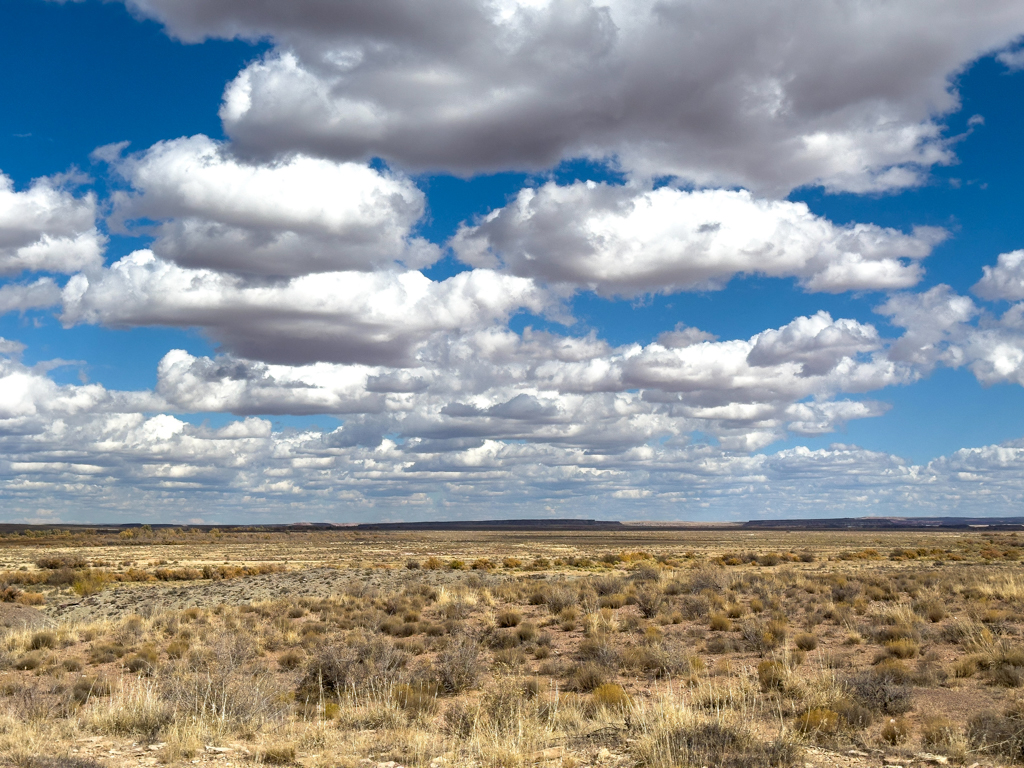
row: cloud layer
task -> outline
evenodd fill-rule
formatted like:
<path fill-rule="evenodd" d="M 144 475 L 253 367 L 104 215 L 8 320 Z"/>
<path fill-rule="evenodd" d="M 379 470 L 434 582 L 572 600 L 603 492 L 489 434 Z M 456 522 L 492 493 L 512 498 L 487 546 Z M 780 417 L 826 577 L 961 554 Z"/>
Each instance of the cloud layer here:
<path fill-rule="evenodd" d="M 511 168 L 543 169 L 569 157 L 615 158 L 627 171 L 644 176 L 672 175 L 699 185 L 739 186 L 776 195 L 809 183 L 858 193 L 917 185 L 930 166 L 952 159 L 937 119 L 959 105 L 950 77 L 980 55 L 1005 47 L 1024 32 L 1024 9 L 998 0 L 982 0 L 967 7 L 955 0 L 820 3 L 809 0 L 716 4 L 685 0 L 596 3 L 578 0 L 528 2 L 471 0 L 426 4 L 400 0 L 346 3 L 300 0 L 282 8 L 240 0 L 125 0 L 131 10 L 163 22 L 171 34 L 190 42 L 214 37 L 273 40 L 275 47 L 264 59 L 248 66 L 226 89 L 221 115 L 227 132 L 245 150 L 266 154 L 295 151 L 342 160 L 367 160 L 377 155 L 406 168 L 467 174 Z"/>
<path fill-rule="evenodd" d="M 933 167 L 954 162 L 956 142 L 942 122 L 961 107 L 955 79 L 979 56 L 993 54 L 1008 68 L 1020 67 L 1024 6 L 999 0 L 744 1 L 730 4 L 682 0 L 453 0 L 443 3 L 406 0 L 122 0 L 134 14 L 158 20 L 176 38 L 268 40 L 272 47 L 227 84 L 220 112 L 226 141 L 194 134 L 128 152 L 126 142 L 94 151 L 103 199 L 77 173 L 41 178 L 20 189 L 0 174 L 0 309 L 45 324 L 47 308 L 66 326 L 198 328 L 218 349 L 207 356 L 166 349 L 147 390 L 120 391 L 51 374 L 64 360 L 26 365 L 21 342 L 0 339 L 0 505 L 24 517 L 66 503 L 92 519 L 143 509 L 162 520 L 190 518 L 199 506 L 221 515 L 277 517 L 488 516 L 508 513 L 659 517 L 1016 511 L 1024 495 L 1024 442 L 964 449 L 923 465 L 840 443 L 818 451 L 796 444 L 886 414 L 886 388 L 911 385 L 941 367 L 969 369 L 981 384 L 1024 383 L 1024 250 L 1001 254 L 967 296 L 944 284 L 917 289 L 945 229 L 833 222 L 786 197 L 794 189 L 816 185 L 826 192 L 891 193 L 926 182 Z M 770 290 L 850 295 L 818 306 L 846 307 L 876 291 L 862 312 L 799 310 L 723 340 L 697 327 L 645 329 L 643 341 L 612 344 L 571 317 L 583 292 L 614 300 L 724 289 L 737 277 L 774 278 Z M 431 221 L 428 171 L 468 176 L 509 169 L 539 171 L 539 178 L 439 244 L 421 237 Z M 624 183 L 551 181 L 559 163 L 581 157 Z M 321 417 L 328 426 L 274 431 L 265 416 Z M 106 232 L 145 240 L 109 255 Z"/>

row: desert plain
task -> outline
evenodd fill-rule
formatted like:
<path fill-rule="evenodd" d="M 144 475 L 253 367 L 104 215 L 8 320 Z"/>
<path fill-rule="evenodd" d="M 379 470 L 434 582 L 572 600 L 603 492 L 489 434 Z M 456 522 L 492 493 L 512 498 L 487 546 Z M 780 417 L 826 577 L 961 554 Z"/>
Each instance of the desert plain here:
<path fill-rule="evenodd" d="M 134 528 L 118 531 L 60 530 L 8 532 L 0 540 L 0 764 L 29 768 L 85 768 L 131 766 L 487 767 L 674 767 L 1011 765 L 1024 759 L 1024 533 L 1000 530 L 811 531 L 673 530 L 653 528 L 621 531 L 397 531 Z"/>

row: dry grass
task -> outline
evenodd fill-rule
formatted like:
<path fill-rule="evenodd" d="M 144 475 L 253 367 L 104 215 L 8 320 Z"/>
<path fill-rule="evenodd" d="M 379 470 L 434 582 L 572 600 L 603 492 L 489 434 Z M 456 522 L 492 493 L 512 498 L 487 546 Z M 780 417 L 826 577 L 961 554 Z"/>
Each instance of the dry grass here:
<path fill-rule="evenodd" d="M 443 756 L 453 766 L 592 765 L 600 744 L 625 766 L 757 766 L 802 764 L 801 748 L 926 750 L 963 761 L 983 753 L 993 760 L 1024 759 L 1024 707 L 1017 702 L 1024 677 L 1024 580 L 1017 575 L 1018 537 L 1005 534 L 766 534 L 755 543 L 735 533 L 623 533 L 399 535 L 298 534 L 286 541 L 258 531 L 207 533 L 140 532 L 124 539 L 81 535 L 0 541 L 2 595 L 20 611 L 38 610 L 39 626 L 12 626 L 0 639 L 0 763 L 27 767 L 45 756 L 89 761 L 99 756 L 141 750 L 168 764 L 187 764 L 221 754 L 256 765 L 357 766 L 362 759 L 422 767 Z M 943 704 L 957 699 L 980 703 L 968 716 Z"/>

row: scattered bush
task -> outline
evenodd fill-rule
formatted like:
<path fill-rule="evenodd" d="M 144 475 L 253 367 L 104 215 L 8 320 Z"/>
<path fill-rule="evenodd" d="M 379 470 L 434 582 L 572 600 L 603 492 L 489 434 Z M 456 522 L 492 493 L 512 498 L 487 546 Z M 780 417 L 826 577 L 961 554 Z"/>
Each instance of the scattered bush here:
<path fill-rule="evenodd" d="M 841 721 L 840 715 L 831 709 L 821 708 L 813 708 L 798 716 L 795 722 L 796 729 L 802 734 L 814 736 L 830 736 L 835 734 L 839 729 Z"/>
<path fill-rule="evenodd" d="M 787 768 L 796 762 L 798 752 L 794 744 L 785 740 L 769 742 L 754 737 L 739 728 L 712 721 L 677 728 L 652 734 L 635 745 L 634 751 L 638 764 L 647 768 L 697 768 L 701 766 L 714 766 L 722 768 Z"/>
<path fill-rule="evenodd" d="M 799 650 L 806 651 L 812 651 L 816 649 L 818 645 L 818 638 L 812 633 L 799 633 L 794 639 L 794 644 Z"/>
<path fill-rule="evenodd" d="M 463 635 L 451 639 L 445 647 L 438 654 L 433 664 L 433 671 L 435 678 L 441 689 L 448 693 L 457 693 L 475 686 L 480 674 L 479 651 L 477 641 L 470 637 Z"/>
<path fill-rule="evenodd" d="M 51 631 L 41 631 L 33 634 L 29 643 L 30 650 L 53 649 L 57 647 L 57 637 L 55 633 Z"/>
<path fill-rule="evenodd" d="M 894 746 L 903 743 L 908 737 L 910 733 L 910 726 L 904 718 L 899 717 L 897 718 L 890 718 L 883 726 L 880 734 L 884 741 Z"/>
<path fill-rule="evenodd" d="M 877 669 L 863 672 L 853 677 L 850 682 L 853 693 L 862 704 L 872 710 L 889 715 L 899 715 L 908 712 L 912 705 L 912 690 L 910 686 L 897 681 L 897 677 L 886 670 Z"/>
<path fill-rule="evenodd" d="M 509 628 L 518 626 L 522 620 L 522 615 L 517 611 L 509 609 L 510 610 L 504 610 L 498 613 L 495 620 L 496 626 L 503 628 Z"/>
<path fill-rule="evenodd" d="M 595 703 L 599 706 L 609 709 L 623 709 L 627 707 L 630 701 L 629 696 L 620 685 L 609 683 L 605 683 L 593 689 L 592 697 Z"/>

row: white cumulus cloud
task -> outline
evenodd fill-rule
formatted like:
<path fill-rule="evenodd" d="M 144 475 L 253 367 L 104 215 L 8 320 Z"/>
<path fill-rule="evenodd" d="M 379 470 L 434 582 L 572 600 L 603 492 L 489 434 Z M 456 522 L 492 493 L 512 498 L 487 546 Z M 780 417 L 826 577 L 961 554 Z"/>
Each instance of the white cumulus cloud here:
<path fill-rule="evenodd" d="M 238 276 L 207 269 L 186 269 L 144 250 L 134 252 L 98 273 L 74 275 L 64 287 L 62 321 L 67 324 L 88 323 L 119 327 L 154 325 L 201 328 L 228 350 L 253 359 L 294 364 L 320 361 L 409 364 L 414 347 L 435 332 L 486 326 L 523 308 L 542 314 L 551 302 L 532 280 L 481 270 L 466 271 L 441 282 L 433 281 L 417 271 L 339 272 L 300 276 L 277 282 L 250 282 Z"/>
<path fill-rule="evenodd" d="M 95 194 L 91 192 L 76 197 L 70 189 L 75 179 L 67 176 L 45 177 L 34 180 L 28 188 L 20 191 L 16 190 L 12 179 L 0 172 L 0 275 L 15 275 L 27 271 L 43 271 L 66 273 L 95 268 L 101 264 L 106 238 L 96 229 L 97 203 Z"/>
<path fill-rule="evenodd" d="M 117 192 L 113 197 L 115 221 L 145 220 L 158 222 L 152 249 L 157 255 L 186 267 L 208 268 L 250 275 L 294 276 L 312 273 L 385 268 L 400 262 L 413 269 L 429 265 L 440 257 L 439 247 L 409 233 L 425 211 L 425 195 L 408 179 L 355 163 L 337 162 L 297 155 L 278 162 L 261 164 L 233 158 L 228 147 L 201 135 L 158 143 L 138 154 L 110 157 L 114 170 L 130 184 L 132 190 Z"/>
<path fill-rule="evenodd" d="M 710 190 L 689 192 L 667 187 L 649 190 L 589 182 L 564 186 L 548 183 L 538 189 L 523 189 L 511 203 L 490 213 L 481 222 L 462 226 L 450 244 L 461 260 L 474 266 L 503 267 L 513 274 L 589 288 L 607 296 L 722 288 L 733 276 L 744 274 L 796 278 L 810 291 L 891 290 L 915 285 L 924 273 L 919 263 L 945 235 L 945 231 L 924 227 L 910 234 L 866 224 L 839 226 L 811 213 L 805 204 L 756 199 L 747 191 Z"/>

